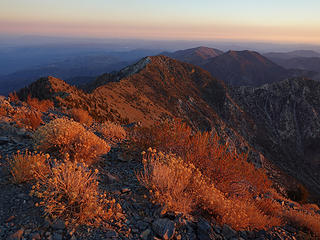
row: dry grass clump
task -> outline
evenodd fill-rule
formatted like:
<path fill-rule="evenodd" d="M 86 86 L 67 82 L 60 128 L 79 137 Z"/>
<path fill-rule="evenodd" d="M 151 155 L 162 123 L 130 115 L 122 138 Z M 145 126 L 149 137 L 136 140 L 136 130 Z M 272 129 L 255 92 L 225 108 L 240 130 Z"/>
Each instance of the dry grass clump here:
<path fill-rule="evenodd" d="M 239 154 L 235 151 L 231 151 L 228 144 L 222 142 L 218 135 L 210 132 L 193 132 L 191 128 L 180 120 L 176 120 L 171 122 L 164 122 L 156 125 L 149 129 L 143 128 L 133 133 L 133 142 L 140 147 L 154 147 L 163 152 L 171 152 L 182 158 L 186 162 L 194 164 L 219 190 L 230 196 L 241 196 L 245 198 L 249 198 L 255 195 L 262 194 L 270 189 L 271 183 L 262 169 L 256 169 L 252 164 L 248 163 L 246 154 Z"/>
<path fill-rule="evenodd" d="M 48 160 L 50 156 L 47 154 L 40 153 L 34 152 L 33 153 L 27 150 L 23 153 L 22 153 L 18 150 L 17 153 L 12 156 L 12 158 L 8 159 L 10 171 L 12 175 L 14 183 L 20 183 L 36 179 L 36 175 L 47 175 L 49 172 L 50 168 L 48 162 Z"/>
<path fill-rule="evenodd" d="M 13 119 L 19 127 L 24 127 L 29 128 L 34 130 L 38 128 L 43 122 L 41 116 L 42 118 L 42 113 L 37 111 L 31 111 L 20 109 L 14 113 L 13 117 L 12 117 Z"/>
<path fill-rule="evenodd" d="M 90 125 L 93 121 L 93 120 L 89 113 L 85 110 L 77 108 L 72 108 L 74 109 L 69 110 L 69 115 L 76 121 L 82 124 Z"/>
<path fill-rule="evenodd" d="M 37 130 L 34 134 L 34 138 L 35 146 L 40 150 L 44 152 L 49 152 L 55 154 L 57 158 L 63 159 L 67 153 L 69 155 L 71 160 L 82 161 L 86 162 L 87 164 L 91 164 L 97 160 L 98 156 L 106 153 L 110 151 L 110 146 L 103 140 L 97 136 L 93 133 L 85 129 L 80 123 L 64 118 L 60 118 L 54 120 L 39 128 Z"/>
<path fill-rule="evenodd" d="M 32 98 L 29 94 L 26 101 L 29 106 L 41 112 L 46 112 L 51 109 L 54 108 L 54 103 L 50 100 L 41 100 L 41 101 L 36 98 Z"/>
<path fill-rule="evenodd" d="M 291 224 L 295 224 L 294 225 L 306 228 L 316 235 L 318 237 L 320 237 L 320 215 L 318 214 L 308 212 L 293 210 L 288 210 L 290 211 L 286 211 L 285 216 Z"/>
<path fill-rule="evenodd" d="M 19 103 L 20 101 L 20 100 L 16 92 L 15 91 L 10 93 L 9 93 L 8 97 L 9 101 L 15 103 Z"/>
<path fill-rule="evenodd" d="M 80 225 L 98 226 L 117 217 L 117 215 L 121 214 L 121 206 L 115 203 L 115 199 L 108 199 L 106 193 L 100 193 L 98 187 L 97 174 L 97 170 L 93 171 L 87 169 L 86 164 L 68 161 L 65 162 L 53 167 L 50 176 L 40 177 L 38 183 L 34 185 L 31 194 L 40 198 L 40 203 L 38 205 L 43 207 L 46 214 L 55 219 L 59 218 L 65 221 L 67 225 L 75 226 Z"/>
<path fill-rule="evenodd" d="M 149 149 L 148 153 L 144 155 L 143 161 L 144 167 L 144 171 L 137 176 L 140 182 L 149 189 L 154 201 L 162 205 L 168 210 L 189 214 L 200 208 L 204 211 L 208 212 L 211 216 L 215 216 L 216 220 L 222 224 L 230 224 L 235 230 L 254 229 L 267 229 L 273 226 L 277 226 L 281 224 L 281 218 L 270 216 L 258 209 L 254 202 L 242 200 L 241 198 L 229 197 L 221 191 L 204 175 L 192 164 L 184 161 L 182 159 L 171 154 L 156 153 L 155 150 Z"/>
<path fill-rule="evenodd" d="M 108 142 L 114 143 L 118 143 L 122 141 L 126 138 L 126 132 L 123 127 L 117 124 L 110 121 L 106 121 L 105 123 L 99 124 L 95 126 L 96 131 L 101 134 L 104 139 Z"/>

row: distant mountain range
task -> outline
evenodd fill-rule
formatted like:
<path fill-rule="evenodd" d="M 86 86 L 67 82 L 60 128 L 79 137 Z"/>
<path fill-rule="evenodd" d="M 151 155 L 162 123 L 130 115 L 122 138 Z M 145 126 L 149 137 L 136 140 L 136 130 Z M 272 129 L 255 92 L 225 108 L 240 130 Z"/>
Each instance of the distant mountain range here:
<path fill-rule="evenodd" d="M 144 126 L 150 126 L 158 120 L 170 117 L 177 117 L 185 119 L 190 125 L 197 129 L 212 130 L 220 135 L 231 146 L 248 153 L 250 161 L 266 169 L 271 178 L 287 189 L 295 190 L 297 182 L 302 182 L 313 193 L 320 194 L 320 177 L 319 173 L 320 157 L 320 83 L 315 81 L 301 78 L 288 79 L 259 87 L 236 87 L 228 88 L 223 81 L 213 77 L 210 73 L 199 67 L 163 56 L 147 57 L 117 73 L 102 75 L 82 90 L 70 85 L 59 79 L 52 77 L 42 78 L 18 92 L 19 96 L 25 99 L 28 94 L 41 99 L 52 99 L 58 105 L 68 108 L 82 108 L 87 110 L 95 119 L 103 121 L 108 119 L 125 123 L 130 122 L 141 121 Z M 247 52 L 242 53 L 226 52 L 227 58 L 238 59 L 247 58 L 269 66 L 269 61 L 255 53 Z"/>
<path fill-rule="evenodd" d="M 208 71 L 214 76 L 222 80 L 227 84 L 233 86 L 259 86 L 268 83 L 276 82 L 291 77 L 301 76 L 318 79 L 318 72 L 315 66 L 313 69 L 312 67 L 302 68 L 297 65 L 293 65 L 289 68 L 280 62 L 284 62 L 289 58 L 293 56 L 317 56 L 317 53 L 312 51 L 296 51 L 288 53 L 270 53 L 263 56 L 257 52 L 245 50 L 246 51 L 233 51 L 223 52 L 217 49 L 202 47 L 195 48 L 177 51 L 172 53 L 164 53 L 165 55 L 175 59 L 197 65 Z M 316 58 L 315 61 L 302 62 L 308 65 L 310 64 L 317 65 Z M 280 58 L 273 59 L 273 56 L 283 56 Z"/>
<path fill-rule="evenodd" d="M 144 56 L 149 55 L 157 54 L 159 51 L 140 49 L 142 50 L 136 50 L 125 52 L 116 52 L 97 55 L 87 55 L 67 58 L 64 60 L 58 61 L 48 64 L 40 65 L 36 67 L 20 70 L 10 74 L 0 76 L 0 94 L 5 95 L 12 91 L 17 90 L 42 77 L 45 77 L 50 75 L 64 79 L 69 83 L 77 86 L 88 83 L 100 75 L 107 72 L 117 71 L 137 61 Z"/>

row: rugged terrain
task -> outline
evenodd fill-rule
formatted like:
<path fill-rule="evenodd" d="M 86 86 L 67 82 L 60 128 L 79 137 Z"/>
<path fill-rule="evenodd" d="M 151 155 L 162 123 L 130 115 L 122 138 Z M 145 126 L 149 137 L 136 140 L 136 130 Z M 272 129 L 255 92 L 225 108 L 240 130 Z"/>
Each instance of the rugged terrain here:
<path fill-rule="evenodd" d="M 309 201 L 315 202 L 319 201 L 319 141 L 320 83 L 302 78 L 289 79 L 257 87 L 238 87 L 228 88 L 224 82 L 215 78 L 208 72 L 199 67 L 163 56 L 147 57 L 117 73 L 102 75 L 81 90 L 61 80 L 53 77 L 42 78 L 18 92 L 20 99 L 29 101 L 27 96 L 54 101 L 56 108 L 43 117 L 44 123 L 68 113 L 73 109 L 84 109 L 98 122 L 109 120 L 121 123 L 129 129 L 133 126 L 138 125 L 149 127 L 161 120 L 173 118 L 182 118 L 195 130 L 209 130 L 217 134 L 234 150 L 241 153 L 248 153 L 248 160 L 258 168 L 265 168 L 275 187 L 284 196 L 299 199 L 306 189 L 310 192 Z M 170 232 L 177 239 L 230 239 L 235 238 L 254 239 L 258 238 L 269 239 L 304 239 L 308 232 L 289 224 L 284 227 L 261 231 L 237 232 L 227 226 L 210 225 L 207 221 L 197 217 L 192 220 L 170 213 L 163 213 L 159 205 L 154 205 L 146 198 L 148 191 L 137 182 L 136 173 L 142 169 L 141 159 L 135 155 L 123 157 L 124 145 L 114 145 L 108 155 L 102 156 L 105 160 L 96 166 L 99 170 L 100 186 L 120 202 L 127 219 L 115 225 L 111 224 L 110 229 L 78 230 L 75 234 L 68 235 L 69 229 L 43 220 L 40 216 L 40 210 L 33 210 L 34 199 L 28 196 L 29 185 L 17 185 L 12 183 L 3 157 L 1 168 L 1 183 L 5 186 L 4 190 L 7 194 L 2 195 L 1 236 L 6 237 L 16 233 L 31 239 L 34 235 L 56 239 L 69 238 L 73 235 L 73 239 L 98 239 L 102 237 L 126 239 L 151 239 L 156 236 L 164 238 L 162 230 Z M 1 156 L 9 156 L 19 149 L 33 149 L 30 131 L 4 122 L 1 126 Z M 281 203 L 284 208 L 297 210 L 300 204 L 280 198 L 273 200 Z M 34 211 L 35 219 L 28 214 L 27 209 Z M 7 100 L 2 97 L 2 106 L 8 106 Z M 16 107 L 14 103 L 9 103 L 11 109 Z M 15 201 L 7 201 L 11 197 Z"/>

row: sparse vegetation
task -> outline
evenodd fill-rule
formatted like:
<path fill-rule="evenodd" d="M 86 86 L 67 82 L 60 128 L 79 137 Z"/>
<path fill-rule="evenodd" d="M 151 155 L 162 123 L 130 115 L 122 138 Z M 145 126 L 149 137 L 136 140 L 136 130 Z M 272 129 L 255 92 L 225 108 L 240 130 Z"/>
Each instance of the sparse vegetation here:
<path fill-rule="evenodd" d="M 204 175 L 192 164 L 184 161 L 182 159 L 171 154 L 156 153 L 155 150 L 149 149 L 148 153 L 144 153 L 143 164 L 144 162 L 144 172 L 137 175 L 140 182 L 149 189 L 154 201 L 161 204 L 169 210 L 186 214 L 190 214 L 200 208 L 216 218 L 222 224 L 228 224 L 237 230 L 250 229 L 267 229 L 273 226 L 277 226 L 281 225 L 281 218 L 267 214 L 258 208 L 253 201 L 244 201 L 240 198 L 233 197 L 229 197 L 221 191 Z"/>
<path fill-rule="evenodd" d="M 70 116 L 76 121 L 82 124 L 90 125 L 93 121 L 93 120 L 89 113 L 85 110 L 77 108 L 72 108 L 69 112 Z"/>
<path fill-rule="evenodd" d="M 44 176 L 48 174 L 50 169 L 48 164 L 49 154 L 46 154 L 34 152 L 33 153 L 27 150 L 25 152 L 21 152 L 19 151 L 15 154 L 9 159 L 8 160 L 9 166 L 13 181 L 16 183 L 20 183 L 36 179 L 38 175 L 42 175 Z"/>
<path fill-rule="evenodd" d="M 93 133 L 85 129 L 80 123 L 64 118 L 60 118 L 54 120 L 39 128 L 37 130 L 34 134 L 35 147 L 44 152 L 50 152 L 54 154 L 58 159 L 63 159 L 67 153 L 73 162 L 74 161 L 86 162 L 89 165 L 96 161 L 99 155 L 109 152 L 110 146 L 103 140 L 97 136 Z"/>
<path fill-rule="evenodd" d="M 14 113 L 13 118 L 18 126 L 23 127 L 29 128 L 33 129 L 33 130 L 38 128 L 43 122 L 41 117 L 42 115 L 42 113 L 37 111 L 32 111 L 24 110 L 26 111 L 21 110 Z"/>
<path fill-rule="evenodd" d="M 50 100 L 41 100 L 41 101 L 36 98 L 32 98 L 29 94 L 26 101 L 29 106 L 38 111 L 42 112 L 46 112 L 51 109 L 54 108 L 54 105 L 52 101 Z"/>
<path fill-rule="evenodd" d="M 126 138 L 126 131 L 119 125 L 109 121 L 107 121 L 101 124 L 96 124 L 95 128 L 97 132 L 101 134 L 104 139 L 108 142 L 113 143 L 118 143 L 122 141 Z"/>
<path fill-rule="evenodd" d="M 40 203 L 36 205 L 44 207 L 45 213 L 55 219 L 59 218 L 65 221 L 67 225 L 77 226 L 80 225 L 98 226 L 106 223 L 121 213 L 121 206 L 115 202 L 115 199 L 109 199 L 106 193 L 100 193 L 98 187 L 97 174 L 97 170 L 93 172 L 83 163 L 67 161 L 61 163 L 52 168 L 50 176 L 39 177 L 39 181 L 34 185 L 31 194 L 36 196 L 40 199 Z"/>

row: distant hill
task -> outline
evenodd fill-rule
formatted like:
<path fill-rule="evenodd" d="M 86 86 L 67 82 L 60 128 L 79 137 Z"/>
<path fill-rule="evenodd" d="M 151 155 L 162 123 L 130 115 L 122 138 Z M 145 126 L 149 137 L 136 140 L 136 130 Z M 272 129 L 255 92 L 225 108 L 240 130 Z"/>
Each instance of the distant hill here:
<path fill-rule="evenodd" d="M 320 53 L 316 52 L 317 51 L 307 50 L 295 50 L 297 51 L 285 52 L 273 52 L 262 54 L 268 58 L 273 59 L 288 59 L 302 57 L 306 58 L 315 57 L 320 57 Z"/>
<path fill-rule="evenodd" d="M 229 51 L 223 54 L 211 59 L 205 64 L 200 64 L 201 67 L 210 72 L 213 76 L 218 78 L 222 80 L 229 85 L 236 86 L 241 86 L 245 85 L 252 86 L 259 86 L 263 84 L 279 81 L 284 79 L 288 76 L 288 72 L 282 67 L 274 63 L 265 57 L 256 52 L 245 50 L 247 51 Z"/>
<path fill-rule="evenodd" d="M 161 54 L 184 62 L 191 63 L 197 65 L 199 65 L 206 62 L 208 59 L 216 57 L 224 53 L 220 50 L 212 48 L 204 47 L 200 47 L 183 50 L 180 50 L 172 53 L 166 52 Z"/>

